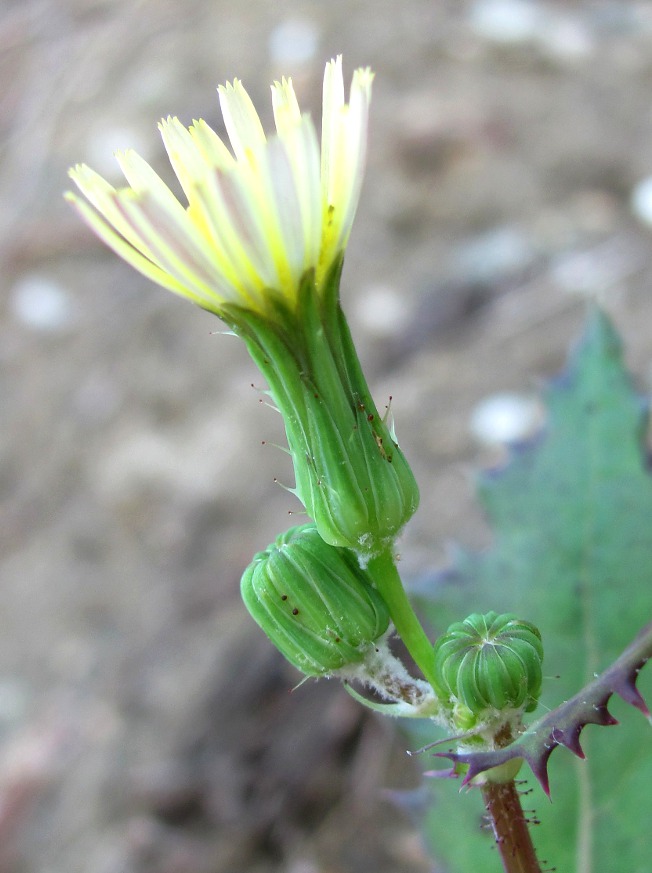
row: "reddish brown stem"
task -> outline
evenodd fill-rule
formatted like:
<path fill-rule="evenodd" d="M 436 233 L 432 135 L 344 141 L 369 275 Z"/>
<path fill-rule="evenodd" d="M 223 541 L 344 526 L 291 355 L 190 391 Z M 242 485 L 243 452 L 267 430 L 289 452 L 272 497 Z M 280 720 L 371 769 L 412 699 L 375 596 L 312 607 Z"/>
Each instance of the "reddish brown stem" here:
<path fill-rule="evenodd" d="M 541 873 L 541 868 L 538 862 L 527 821 L 524 815 L 519 796 L 514 781 L 503 783 L 488 783 L 481 788 L 487 812 L 506 873 Z"/>

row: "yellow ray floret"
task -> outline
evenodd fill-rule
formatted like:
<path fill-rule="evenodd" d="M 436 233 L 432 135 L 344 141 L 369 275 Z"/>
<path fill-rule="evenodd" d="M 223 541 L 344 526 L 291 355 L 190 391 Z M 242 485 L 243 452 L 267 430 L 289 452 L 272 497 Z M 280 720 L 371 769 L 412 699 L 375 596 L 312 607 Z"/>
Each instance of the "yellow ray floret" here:
<path fill-rule="evenodd" d="M 321 150 L 311 118 L 302 114 L 290 78 L 272 85 L 272 103 L 276 132 L 267 138 L 251 99 L 238 79 L 218 89 L 221 108 L 232 151 L 204 121 L 194 121 L 188 129 L 176 118 L 168 117 L 159 124 L 167 154 L 188 203 L 185 208 L 154 170 L 132 150 L 115 155 L 130 187 L 115 188 L 84 164 L 69 171 L 82 196 L 68 191 L 66 195 L 97 235 L 132 266 L 158 284 L 219 314 L 224 303 L 236 304 L 265 313 L 271 292 L 292 304 L 296 298 L 301 278 L 308 269 L 314 268 L 318 287 L 347 243 L 359 197 L 365 162 L 369 105 L 373 75 L 368 68 L 354 72 L 349 101 L 345 102 L 341 57 L 327 63 L 324 79 Z"/>

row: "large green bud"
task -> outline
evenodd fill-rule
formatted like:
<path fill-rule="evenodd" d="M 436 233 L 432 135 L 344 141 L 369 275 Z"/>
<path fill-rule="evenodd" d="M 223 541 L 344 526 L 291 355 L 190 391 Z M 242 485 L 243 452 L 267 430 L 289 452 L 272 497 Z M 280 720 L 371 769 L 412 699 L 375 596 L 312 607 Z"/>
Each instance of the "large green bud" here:
<path fill-rule="evenodd" d="M 241 593 L 247 609 L 272 642 L 290 662 L 305 674 L 315 676 L 331 674 L 347 666 L 360 663 L 374 648 L 374 642 L 385 633 L 389 625 L 389 615 L 386 605 L 350 551 L 334 547 L 324 542 L 313 523 L 291 529 L 282 535 L 265 551 L 257 554 L 241 579 Z"/>
<path fill-rule="evenodd" d="M 534 625 L 511 614 L 490 612 L 484 615 L 472 614 L 463 621 L 452 624 L 436 642 L 434 648 L 434 670 L 438 693 L 454 707 L 454 719 L 460 728 L 468 728 L 487 718 L 493 719 L 499 711 L 519 710 L 529 712 L 536 708 L 542 681 L 543 648 L 539 631 Z"/>
<path fill-rule="evenodd" d="M 326 542 L 354 550 L 363 562 L 388 548 L 419 505 L 419 492 L 413 473 L 398 445 L 390 420 L 378 413 L 360 366 L 359 360 L 338 297 L 340 265 L 336 265 L 319 290 L 315 287 L 314 274 L 309 270 L 303 278 L 295 309 L 271 296 L 266 316 L 233 306 L 225 306 L 222 316 L 244 340 L 251 355 L 267 381 L 271 395 L 283 417 L 295 474 L 295 492 Z"/>

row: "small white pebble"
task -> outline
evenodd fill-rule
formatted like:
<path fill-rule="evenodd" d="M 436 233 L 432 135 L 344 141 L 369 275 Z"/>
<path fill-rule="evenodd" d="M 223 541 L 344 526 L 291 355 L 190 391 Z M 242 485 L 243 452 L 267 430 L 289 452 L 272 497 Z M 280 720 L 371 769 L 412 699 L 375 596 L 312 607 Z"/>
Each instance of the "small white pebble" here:
<path fill-rule="evenodd" d="M 470 25 L 478 36 L 493 42 L 507 44 L 515 44 L 527 42 L 537 39 L 539 35 L 543 16 L 542 10 L 538 4 L 529 0 L 478 0 L 472 6 L 470 16 Z"/>
<path fill-rule="evenodd" d="M 316 56 L 319 40 L 319 33 L 315 24 L 307 19 L 296 18 L 283 21 L 272 30 L 268 40 L 268 49 L 271 61 L 275 65 L 300 65 L 308 63 Z"/>
<path fill-rule="evenodd" d="M 605 292 L 618 286 L 634 273 L 642 268 L 644 261 L 643 253 L 625 239 L 614 237 L 589 250 L 566 252 L 551 260 L 550 277 L 559 288 L 567 292 L 576 293 L 590 297 L 598 298 Z"/>
<path fill-rule="evenodd" d="M 37 331 L 59 333 L 69 327 L 73 320 L 73 309 L 69 294 L 59 283 L 47 277 L 37 274 L 28 274 L 19 279 L 11 290 L 10 302 L 11 310 L 15 319 L 25 326 Z"/>
<path fill-rule="evenodd" d="M 411 312 L 405 300 L 394 287 L 383 285 L 369 285 L 356 298 L 354 304 L 354 314 L 357 321 L 373 336 L 379 338 L 386 338 L 394 335 L 404 329 L 409 319 Z"/>
<path fill-rule="evenodd" d="M 631 208 L 634 214 L 639 220 L 648 225 L 652 226 L 652 176 L 648 176 L 636 185 L 631 194 L 630 203 Z"/>
<path fill-rule="evenodd" d="M 583 19 L 559 16 L 550 20 L 547 27 L 543 28 L 539 36 L 539 42 L 547 54 L 560 61 L 571 63 L 584 61 L 594 56 L 597 50 L 597 46 L 593 34 Z"/>
<path fill-rule="evenodd" d="M 536 253 L 529 239 L 517 228 L 509 226 L 500 226 L 460 243 L 453 255 L 453 268 L 461 280 L 483 282 L 496 282 L 525 269 L 533 263 Z"/>
<path fill-rule="evenodd" d="M 491 446 L 515 443 L 528 437 L 535 433 L 541 421 L 541 409 L 539 401 L 533 397 L 511 393 L 500 393 L 487 397 L 477 404 L 471 415 L 470 428 L 473 435 L 481 442 Z"/>

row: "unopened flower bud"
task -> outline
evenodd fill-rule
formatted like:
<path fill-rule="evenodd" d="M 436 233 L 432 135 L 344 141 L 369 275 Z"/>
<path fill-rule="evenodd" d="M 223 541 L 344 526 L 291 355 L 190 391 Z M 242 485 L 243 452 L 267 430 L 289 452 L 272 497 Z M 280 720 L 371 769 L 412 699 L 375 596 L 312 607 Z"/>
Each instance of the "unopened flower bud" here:
<path fill-rule="evenodd" d="M 539 631 L 534 625 L 511 614 L 490 612 L 484 615 L 472 614 L 463 621 L 452 624 L 436 642 L 434 648 L 434 669 L 440 695 L 448 698 L 455 710 L 455 718 L 461 728 L 471 727 L 490 712 L 520 709 L 526 713 L 536 708 L 542 680 L 543 648 Z"/>
<path fill-rule="evenodd" d="M 313 523 L 291 529 L 279 537 L 266 551 L 258 553 L 242 577 L 241 592 L 247 609 L 272 642 L 290 662 L 305 674 L 315 676 L 331 674 L 346 666 L 362 662 L 389 626 L 389 615 L 386 605 L 350 551 L 332 546 L 323 541 Z"/>

